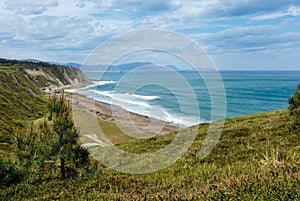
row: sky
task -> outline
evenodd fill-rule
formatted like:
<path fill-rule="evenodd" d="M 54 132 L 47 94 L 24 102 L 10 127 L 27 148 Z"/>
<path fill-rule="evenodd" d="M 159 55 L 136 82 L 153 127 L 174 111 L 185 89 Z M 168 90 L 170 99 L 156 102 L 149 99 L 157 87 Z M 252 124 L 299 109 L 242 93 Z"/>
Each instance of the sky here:
<path fill-rule="evenodd" d="M 12 59 L 34 59 L 65 63 L 83 63 L 87 57 L 96 47 L 112 37 L 125 32 L 151 28 L 170 30 L 182 34 L 198 44 L 210 57 L 219 70 L 232 70 L 236 69 L 245 70 L 300 70 L 300 0 L 294 0 L 172 0 L 154 0 L 150 1 L 142 0 L 47 0 L 40 1 L 34 0 L 1 0 L 0 5 L 0 57 Z"/>

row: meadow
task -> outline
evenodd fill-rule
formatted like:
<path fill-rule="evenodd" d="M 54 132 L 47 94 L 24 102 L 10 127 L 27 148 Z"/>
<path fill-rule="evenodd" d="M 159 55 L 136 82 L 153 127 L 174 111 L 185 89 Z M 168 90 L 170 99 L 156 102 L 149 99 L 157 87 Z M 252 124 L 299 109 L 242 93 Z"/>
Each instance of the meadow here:
<path fill-rule="evenodd" d="M 153 173 L 137 175 L 126 174 L 111 170 L 94 161 L 90 165 L 90 172 L 77 177 L 64 180 L 57 178 L 32 183 L 27 181 L 11 186 L 1 188 L 0 192 L 2 200 L 38 200 L 43 199 L 52 200 L 56 199 L 67 200 L 177 200 L 286 200 L 298 200 L 300 195 L 300 156 L 299 133 L 292 130 L 293 122 L 288 112 L 284 110 L 227 119 L 224 130 L 220 139 L 214 150 L 204 159 L 200 161 L 198 155 L 209 125 L 203 124 L 197 126 L 198 134 L 193 144 L 181 159 L 172 165 L 162 170 Z M 159 136 L 151 139 L 118 144 L 118 147 L 128 152 L 137 153 L 153 152 L 169 144 L 177 133 L 172 133 L 168 135 Z"/>

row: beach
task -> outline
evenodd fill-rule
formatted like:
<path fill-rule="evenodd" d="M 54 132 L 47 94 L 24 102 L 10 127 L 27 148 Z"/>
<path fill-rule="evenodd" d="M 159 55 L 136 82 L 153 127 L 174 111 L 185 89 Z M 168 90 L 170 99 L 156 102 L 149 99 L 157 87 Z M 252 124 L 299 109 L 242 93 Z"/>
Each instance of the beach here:
<path fill-rule="evenodd" d="M 134 138 L 139 139 L 144 139 L 156 136 L 178 131 L 179 128 L 166 122 L 145 116 L 126 111 L 120 107 L 108 104 L 103 102 L 97 101 L 80 94 L 72 93 L 74 89 L 86 87 L 92 84 L 90 83 L 83 83 L 71 86 L 63 87 L 59 89 L 56 89 L 56 92 L 66 90 L 66 99 L 72 103 L 73 108 L 81 111 L 81 115 L 76 115 L 76 120 L 82 125 L 87 125 L 87 122 L 91 126 L 93 125 L 89 122 L 82 113 L 83 111 L 98 120 L 101 128 L 102 125 L 107 126 L 114 127 L 117 129 L 106 129 L 108 133 L 104 133 L 109 140 L 112 144 L 116 144 L 128 141 L 133 141 Z M 116 136 L 111 132 L 116 132 Z M 127 135 L 130 137 L 125 137 L 122 135 Z M 118 136 L 119 140 L 115 140 Z M 96 132 L 96 128 L 95 130 L 92 132 Z M 117 133 L 115 130 L 118 129 Z"/>

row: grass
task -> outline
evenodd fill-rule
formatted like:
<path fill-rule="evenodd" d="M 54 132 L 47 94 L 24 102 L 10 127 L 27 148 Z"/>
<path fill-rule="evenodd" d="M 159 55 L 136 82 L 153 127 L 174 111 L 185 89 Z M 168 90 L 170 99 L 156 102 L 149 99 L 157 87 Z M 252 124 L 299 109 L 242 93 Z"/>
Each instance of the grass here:
<path fill-rule="evenodd" d="M 298 200 L 300 195 L 300 137 L 299 133 L 291 131 L 292 122 L 287 111 L 276 111 L 265 113 L 227 119 L 221 138 L 213 151 L 204 159 L 200 161 L 198 155 L 209 124 L 198 125 L 198 134 L 194 142 L 187 152 L 177 162 L 166 168 L 156 172 L 147 174 L 134 175 L 116 172 L 98 164 L 98 170 L 92 173 L 86 173 L 82 177 L 65 180 L 42 181 L 37 184 L 26 182 L 0 189 L 1 198 L 8 200 L 28 199 L 32 200 L 47 199 L 52 200 L 56 199 L 69 200 L 177 200 L 250 200 Z M 150 139 L 119 144 L 118 147 L 128 152 L 139 153 L 152 152 L 168 145 L 177 133 L 173 133 L 168 135 L 160 136 Z M 109 129 L 115 129 L 106 125 Z"/>
<path fill-rule="evenodd" d="M 46 100 L 40 91 L 38 85 L 34 83 L 31 79 L 22 69 L 15 66 L 0 66 L 0 108 L 1 106 L 0 114 L 0 153 L 2 153 L 10 151 L 10 147 L 11 139 L 14 134 L 16 128 L 18 127 L 21 129 L 25 127 L 28 122 L 42 116 L 45 110 L 45 106 Z"/>
<path fill-rule="evenodd" d="M 23 129 L 32 121 L 43 116 L 46 110 L 45 106 L 47 101 L 46 95 L 41 92 L 40 88 L 49 86 L 53 84 L 58 84 L 57 79 L 62 83 L 66 84 L 70 84 L 70 79 L 79 78 L 75 76 L 80 76 L 80 71 L 70 67 L 63 67 L 42 62 L 32 62 L 2 59 L 0 58 L 0 135 L 0 154 L 6 154 L 12 151 L 11 146 L 12 141 L 16 128 Z M 41 74 L 31 74 L 26 72 L 27 69 L 35 71 L 40 71 L 47 75 L 46 77 Z"/>
<path fill-rule="evenodd" d="M 1 186 L 0 193 L 0 200 L 54 200 L 58 199 L 65 200 L 300 200 L 300 133 L 292 130 L 293 122 L 287 111 L 274 111 L 270 112 L 226 119 L 225 126 L 219 141 L 211 153 L 205 158 L 200 160 L 199 155 L 209 124 L 202 124 L 195 127 L 198 134 L 193 143 L 181 158 L 167 168 L 148 174 L 125 174 L 110 169 L 94 161 L 89 167 L 89 171 L 76 178 L 62 180 L 55 178 L 33 182 L 29 180 L 10 186 Z M 48 67 L 50 71 L 57 67 L 44 64 L 27 63 L 23 64 L 17 61 L 10 61 L 10 63 L 0 67 L 0 150 L 1 154 L 6 154 L 12 151 L 10 144 L 15 127 L 26 128 L 27 123 L 37 119 L 36 124 L 42 121 L 41 117 L 45 111 L 45 97 L 38 89 L 48 81 L 39 75 L 35 80 L 24 72 L 25 68 L 39 69 L 43 66 Z M 107 138 L 115 144 L 118 148 L 131 153 L 152 153 L 165 147 L 175 139 L 176 133 L 165 135 L 143 140 L 135 141 L 120 131 L 114 123 L 100 120 L 99 123 Z M 79 121 L 79 126 L 92 127 L 88 123 L 81 126 Z M 57 72 L 49 73 L 56 77 Z M 81 116 L 85 117 L 86 113 L 82 113 Z M 1 63 L 6 62 L 0 59 Z"/>
<path fill-rule="evenodd" d="M 135 141 L 135 139 L 123 133 L 114 122 L 104 121 L 99 119 L 99 124 L 104 134 L 106 134 L 106 138 L 111 142 L 114 144 L 119 144 L 128 142 Z"/>

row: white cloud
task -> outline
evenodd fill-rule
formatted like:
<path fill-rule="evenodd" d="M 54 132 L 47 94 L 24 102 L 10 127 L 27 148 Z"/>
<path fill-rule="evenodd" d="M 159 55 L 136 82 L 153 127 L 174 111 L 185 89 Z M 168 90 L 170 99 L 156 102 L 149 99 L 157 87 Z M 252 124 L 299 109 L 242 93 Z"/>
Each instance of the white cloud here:
<path fill-rule="evenodd" d="M 134 12 L 140 12 L 138 11 L 149 12 L 158 12 L 165 11 L 170 9 L 172 5 L 172 1 L 162 0 L 142 1 L 144 0 L 126 0 L 128 1 L 120 0 L 78 0 L 76 5 L 81 8 L 91 4 L 99 8 L 105 9 L 126 10 L 130 10 Z"/>
<path fill-rule="evenodd" d="M 245 53 L 258 52 L 278 52 L 295 50 L 300 51 L 300 32 L 292 32 L 278 33 L 278 27 L 269 25 L 265 25 L 263 26 L 237 27 L 228 29 L 214 33 L 194 34 L 189 35 L 193 38 L 197 39 L 199 43 L 207 47 L 207 51 L 212 54 L 220 53 L 225 54 L 235 52 Z"/>
<path fill-rule="evenodd" d="M 4 3 L 6 7 L 6 8 L 13 11 L 17 14 L 26 15 L 32 15 L 41 14 L 49 8 L 47 7 L 54 7 L 58 6 L 58 0 L 42 0 L 44 1 L 33 0 L 27 1 L 29 0 L 22 0 L 14 1 L 8 0 Z"/>
<path fill-rule="evenodd" d="M 271 55 L 275 52 L 287 53 L 299 51 L 300 31 L 296 22 L 300 15 L 300 0 L 278 0 L 274 1 L 256 0 L 162 0 L 147 1 L 141 0 L 46 0 L 42 1 L 32 0 L 21 0 L 15 1 L 7 0 L 0 2 L 0 27 L 5 27 L 0 30 L 0 57 L 13 57 L 50 58 L 44 60 L 71 61 L 82 61 L 90 51 L 105 40 L 116 34 L 142 28 L 163 28 L 182 31 L 187 34 L 195 32 L 191 37 L 196 40 L 211 53 L 245 53 L 249 54 L 257 52 Z"/>
<path fill-rule="evenodd" d="M 300 16 L 300 7 L 297 7 L 293 5 L 289 7 L 286 10 L 280 11 L 275 12 L 266 14 L 264 15 L 259 15 L 251 18 L 254 20 L 268 20 L 275 19 L 287 16 L 291 16 L 295 17 L 296 16 Z"/>

